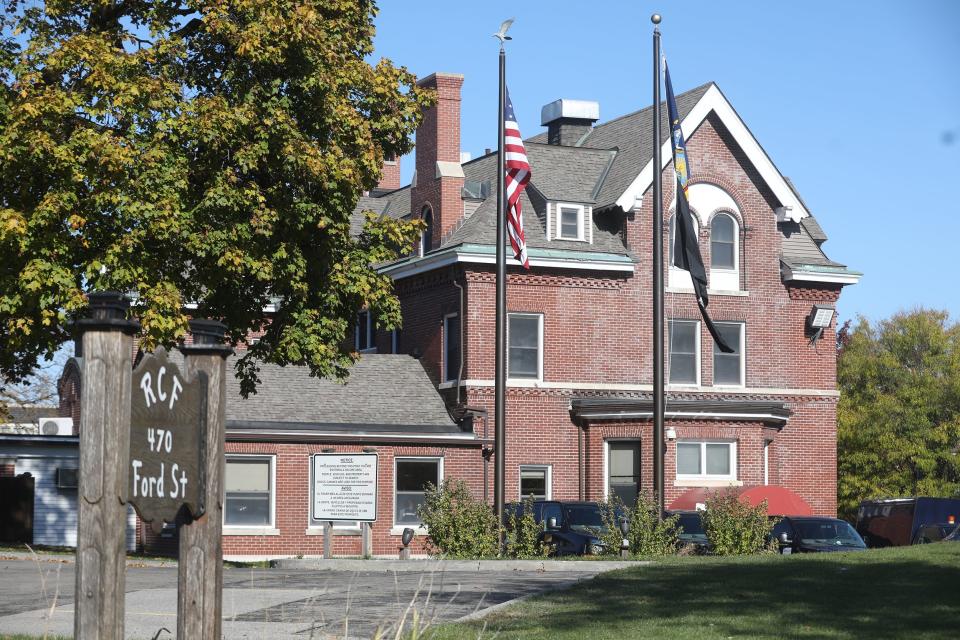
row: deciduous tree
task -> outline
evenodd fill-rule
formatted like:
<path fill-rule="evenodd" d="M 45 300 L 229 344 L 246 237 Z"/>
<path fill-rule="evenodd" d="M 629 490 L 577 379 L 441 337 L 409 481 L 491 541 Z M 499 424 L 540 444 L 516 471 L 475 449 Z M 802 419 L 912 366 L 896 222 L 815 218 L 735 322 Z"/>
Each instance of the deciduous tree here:
<path fill-rule="evenodd" d="M 350 214 L 363 191 L 376 185 L 384 158 L 404 154 L 430 96 L 417 87 L 413 75 L 386 60 L 370 65 L 376 6 L 371 0 L 55 0 L 40 3 L 9 0 L 0 41 L 0 257 L 0 379 L 18 380 L 29 374 L 40 356 L 52 354 L 67 337 L 64 321 L 86 306 L 86 291 L 116 289 L 133 294 L 145 348 L 171 343 L 184 334 L 188 313 L 223 319 L 235 341 L 251 329 L 267 331 L 237 367 L 248 392 L 256 381 L 256 360 L 307 364 L 316 375 L 343 375 L 353 356 L 345 345 L 358 309 L 369 306 L 383 327 L 393 327 L 401 318 L 390 280 L 371 267 L 405 252 L 417 231 L 416 224 L 371 216 L 359 238 L 350 237 Z M 269 324 L 263 309 L 277 306 Z"/>
<path fill-rule="evenodd" d="M 851 516 L 861 500 L 879 497 L 960 495 L 960 352 L 960 324 L 950 324 L 947 312 L 920 309 L 895 315 L 874 325 L 861 318 L 852 330 L 846 327 L 838 357 L 838 382 L 841 392 L 838 413 L 838 500 L 841 513 Z"/>

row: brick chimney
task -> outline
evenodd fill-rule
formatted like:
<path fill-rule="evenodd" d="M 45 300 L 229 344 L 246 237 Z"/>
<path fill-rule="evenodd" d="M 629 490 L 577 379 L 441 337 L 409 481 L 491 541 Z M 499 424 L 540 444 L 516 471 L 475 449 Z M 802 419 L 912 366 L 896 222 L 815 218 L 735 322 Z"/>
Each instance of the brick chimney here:
<path fill-rule="evenodd" d="M 541 111 L 541 125 L 548 127 L 548 143 L 552 145 L 574 146 L 591 130 L 593 125 L 599 118 L 599 103 L 592 101 L 560 99 L 544 106 Z"/>
<path fill-rule="evenodd" d="M 431 246 L 422 248 L 422 254 L 439 246 L 443 239 L 458 226 L 463 216 L 463 204 L 461 192 L 464 182 L 460 151 L 460 107 L 463 76 L 459 74 L 435 73 L 419 81 L 418 86 L 434 89 L 437 94 L 436 104 L 425 111 L 423 121 L 416 133 L 416 171 L 411 192 L 411 211 L 414 217 L 420 217 L 426 207 L 430 207 L 433 223 L 430 235 L 432 239 Z"/>
<path fill-rule="evenodd" d="M 382 168 L 382 176 L 376 188 L 379 191 L 391 191 L 400 188 L 401 184 L 400 169 L 400 158 L 395 157 L 393 158 L 384 160 Z"/>

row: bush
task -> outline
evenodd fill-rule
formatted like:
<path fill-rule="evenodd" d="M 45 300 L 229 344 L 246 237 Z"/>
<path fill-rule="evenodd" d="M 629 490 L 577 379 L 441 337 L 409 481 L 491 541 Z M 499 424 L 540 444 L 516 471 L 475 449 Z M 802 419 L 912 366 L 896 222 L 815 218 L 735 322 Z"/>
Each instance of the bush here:
<path fill-rule="evenodd" d="M 535 558 L 547 556 L 547 548 L 543 545 L 541 536 L 545 525 L 537 523 L 534 516 L 534 497 L 529 497 L 523 501 L 520 513 L 512 512 L 509 516 L 509 533 L 507 537 L 506 553 L 509 557 L 520 558 Z"/>
<path fill-rule="evenodd" d="M 463 480 L 451 479 L 442 482 L 439 488 L 428 484 L 424 503 L 417 512 L 428 531 L 428 547 L 432 554 L 456 558 L 471 558 L 494 557 L 498 553 L 500 529 L 495 516 L 487 504 L 474 498 Z"/>
<path fill-rule="evenodd" d="M 715 494 L 706 500 L 706 510 L 702 514 L 703 526 L 713 553 L 719 555 L 744 555 L 756 553 L 766 550 L 771 532 L 775 522 L 767 517 L 767 506 L 766 501 L 753 508 L 741 501 L 735 492 L 728 491 Z"/>
<path fill-rule="evenodd" d="M 661 520 L 657 518 L 657 506 L 647 495 L 639 494 L 635 508 L 626 506 L 615 495 L 608 501 L 604 510 L 604 520 L 607 531 L 602 537 L 609 554 L 619 554 L 622 544 L 623 536 L 619 528 L 620 518 L 626 518 L 629 524 L 629 530 L 626 538 L 628 542 L 630 554 L 642 556 L 659 556 L 676 554 L 678 549 L 679 516 L 675 515 Z"/>

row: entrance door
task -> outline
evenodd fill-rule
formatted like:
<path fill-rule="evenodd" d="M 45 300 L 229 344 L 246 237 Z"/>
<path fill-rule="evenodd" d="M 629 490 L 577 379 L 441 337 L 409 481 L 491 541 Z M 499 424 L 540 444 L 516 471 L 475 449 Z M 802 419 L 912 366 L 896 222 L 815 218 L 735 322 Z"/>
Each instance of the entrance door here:
<path fill-rule="evenodd" d="M 636 441 L 609 441 L 608 446 L 608 496 L 616 496 L 627 506 L 634 506 L 638 497 L 640 484 L 640 443 Z"/>

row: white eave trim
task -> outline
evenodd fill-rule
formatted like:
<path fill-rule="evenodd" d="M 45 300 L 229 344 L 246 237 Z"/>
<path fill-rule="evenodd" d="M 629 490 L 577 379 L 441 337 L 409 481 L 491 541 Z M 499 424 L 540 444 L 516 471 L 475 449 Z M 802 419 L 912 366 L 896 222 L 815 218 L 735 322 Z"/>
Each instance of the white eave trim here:
<path fill-rule="evenodd" d="M 862 273 L 851 271 L 835 271 L 835 272 L 816 270 L 811 270 L 784 265 L 783 280 L 790 282 L 813 282 L 835 284 L 848 285 L 857 284 L 862 277 Z"/>
<path fill-rule="evenodd" d="M 495 254 L 479 253 L 454 249 L 427 256 L 416 260 L 382 268 L 382 272 L 396 279 L 400 279 L 459 263 L 492 265 L 496 263 Z M 632 261 L 628 262 L 621 260 L 604 260 L 599 255 L 597 259 L 588 259 L 553 257 L 539 257 L 530 255 L 529 260 L 530 267 L 569 269 L 629 273 L 634 273 L 634 265 Z M 506 262 L 508 266 L 521 266 L 520 262 L 508 256 Z"/>
<path fill-rule="evenodd" d="M 710 87 L 682 122 L 681 126 L 685 139 L 689 140 L 695 131 L 711 112 L 715 112 L 783 207 L 788 207 L 787 218 L 799 223 L 801 219 L 810 215 L 798 197 L 744 123 L 716 85 Z M 653 182 L 653 160 L 651 159 L 623 194 L 617 199 L 616 204 L 626 212 L 635 206 L 635 201 L 643 195 Z M 672 151 L 669 135 L 661 150 L 662 169 L 672 161 Z"/>
<path fill-rule="evenodd" d="M 785 424 L 788 420 L 786 416 L 767 413 L 719 413 L 688 411 L 675 411 L 665 410 L 664 418 L 673 419 L 702 420 L 730 420 L 775 422 Z M 578 416 L 590 420 L 614 420 L 619 419 L 652 420 L 653 416 L 653 411 L 621 411 L 605 412 L 601 411 L 593 412 L 583 411 Z"/>

